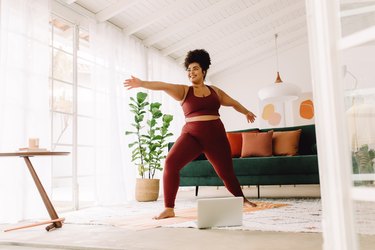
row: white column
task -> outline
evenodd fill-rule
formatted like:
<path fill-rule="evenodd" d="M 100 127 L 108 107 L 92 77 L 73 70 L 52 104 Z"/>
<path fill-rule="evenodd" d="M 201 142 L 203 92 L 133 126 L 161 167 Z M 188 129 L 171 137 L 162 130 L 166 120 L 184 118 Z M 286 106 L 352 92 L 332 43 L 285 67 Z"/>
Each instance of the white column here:
<path fill-rule="evenodd" d="M 318 151 L 318 156 L 323 215 L 323 250 L 330 250 L 336 249 L 345 250 L 356 250 L 358 242 L 354 226 L 353 202 L 350 194 L 351 182 L 351 172 L 350 157 L 344 113 L 344 91 L 340 79 L 340 62 L 338 46 L 340 38 L 341 40 L 339 0 L 306 0 L 307 21 L 308 29 L 313 88 Z"/>

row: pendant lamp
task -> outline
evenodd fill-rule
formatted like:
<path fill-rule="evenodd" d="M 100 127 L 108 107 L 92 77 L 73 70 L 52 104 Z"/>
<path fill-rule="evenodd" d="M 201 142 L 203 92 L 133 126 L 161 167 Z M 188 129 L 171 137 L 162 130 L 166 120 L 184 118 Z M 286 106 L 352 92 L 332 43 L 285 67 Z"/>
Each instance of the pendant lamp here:
<path fill-rule="evenodd" d="M 299 87 L 291 83 L 282 82 L 279 71 L 278 49 L 277 42 L 278 34 L 275 34 L 276 61 L 277 71 L 277 76 L 274 84 L 272 84 L 263 88 L 258 91 L 258 95 L 261 101 L 274 102 L 283 102 L 290 101 L 298 99 L 298 94 L 299 96 L 300 91 Z"/>

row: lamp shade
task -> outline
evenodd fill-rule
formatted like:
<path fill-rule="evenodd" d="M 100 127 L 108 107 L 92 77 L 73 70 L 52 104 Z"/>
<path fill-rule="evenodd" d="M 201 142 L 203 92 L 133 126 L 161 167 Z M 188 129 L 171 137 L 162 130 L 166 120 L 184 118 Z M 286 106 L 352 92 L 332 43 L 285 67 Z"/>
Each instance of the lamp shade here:
<path fill-rule="evenodd" d="M 285 102 L 294 100 L 298 99 L 300 91 L 299 87 L 291 83 L 286 83 L 282 81 L 279 73 L 278 50 L 277 41 L 278 35 L 276 32 L 275 37 L 276 58 L 277 72 L 277 76 L 274 84 L 271 85 L 261 89 L 258 91 L 258 95 L 261 101 L 274 102 Z"/>
<path fill-rule="evenodd" d="M 276 82 L 276 83 L 270 85 L 263 88 L 258 91 L 258 95 L 261 101 L 276 102 L 283 102 L 290 101 L 298 99 L 298 94 L 299 96 L 300 91 L 299 87 L 291 83 L 280 82 Z"/>

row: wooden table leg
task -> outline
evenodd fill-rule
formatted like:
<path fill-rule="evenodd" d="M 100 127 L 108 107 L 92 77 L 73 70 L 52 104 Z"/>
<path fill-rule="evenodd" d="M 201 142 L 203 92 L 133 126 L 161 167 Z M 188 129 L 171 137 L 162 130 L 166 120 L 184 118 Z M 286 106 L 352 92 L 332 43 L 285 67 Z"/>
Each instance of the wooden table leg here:
<path fill-rule="evenodd" d="M 46 227 L 47 232 L 48 231 L 54 228 L 61 228 L 62 224 L 61 220 L 58 220 L 59 218 L 44 188 L 41 183 L 37 174 L 36 173 L 28 156 L 23 156 L 24 159 L 30 172 L 38 190 L 41 196 L 47 210 L 50 216 L 51 220 L 55 221 L 50 225 Z"/>
<path fill-rule="evenodd" d="M 20 229 L 28 228 L 37 226 L 46 224 L 50 224 L 49 226 L 46 227 L 47 232 L 48 231 L 54 228 L 55 228 L 54 223 L 57 222 L 62 222 L 66 219 L 64 218 L 58 218 L 60 219 L 44 221 L 31 224 L 27 225 L 20 226 L 12 228 L 5 229 L 4 232 L 7 232 Z M 52 227 L 48 229 L 47 229 L 48 227 Z M 51 225 L 50 223 L 52 223 Z"/>

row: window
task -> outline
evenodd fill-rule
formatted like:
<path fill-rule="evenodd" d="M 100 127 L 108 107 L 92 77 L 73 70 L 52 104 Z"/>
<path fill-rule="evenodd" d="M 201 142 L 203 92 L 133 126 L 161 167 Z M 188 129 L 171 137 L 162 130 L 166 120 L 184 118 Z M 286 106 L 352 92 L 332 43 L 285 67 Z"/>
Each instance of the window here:
<path fill-rule="evenodd" d="M 95 154 L 94 139 L 94 119 L 93 117 L 95 109 L 94 101 L 95 91 L 91 83 L 91 66 L 89 46 L 90 42 L 88 31 L 74 24 L 68 22 L 54 15 L 51 20 L 51 40 L 50 44 L 52 52 L 52 63 L 50 87 L 51 96 L 50 101 L 52 136 L 52 149 L 58 151 L 67 151 L 72 153 L 67 157 L 56 159 L 52 159 L 52 199 L 58 209 L 70 210 L 92 205 L 95 201 L 95 163 L 94 158 Z"/>

